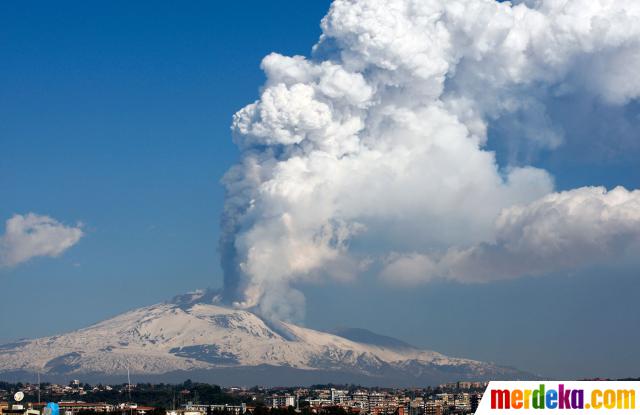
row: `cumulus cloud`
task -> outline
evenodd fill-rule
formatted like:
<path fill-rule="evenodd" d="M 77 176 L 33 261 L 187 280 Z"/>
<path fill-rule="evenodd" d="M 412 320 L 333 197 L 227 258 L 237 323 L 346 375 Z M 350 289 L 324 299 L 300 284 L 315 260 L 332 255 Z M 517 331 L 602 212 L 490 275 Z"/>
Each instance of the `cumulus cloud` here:
<path fill-rule="evenodd" d="M 413 283 L 425 282 L 435 279 L 448 279 L 466 282 L 482 282 L 512 278 L 525 275 L 539 275 L 569 269 L 573 269 L 620 259 L 631 249 L 637 249 L 640 241 L 640 190 L 629 191 L 621 187 L 608 191 L 601 187 L 585 187 L 558 193 L 553 193 L 527 205 L 510 207 L 503 210 L 497 220 L 495 241 L 481 243 L 468 248 L 451 248 L 443 254 L 426 253 L 394 254 L 389 257 L 381 274 L 385 278 L 398 282 Z"/>
<path fill-rule="evenodd" d="M 0 238 L 0 266 L 14 266 L 40 256 L 57 257 L 74 245 L 82 238 L 83 232 L 80 225 L 76 226 L 67 226 L 50 217 L 31 213 L 24 215 L 15 215 L 6 221 L 5 233 Z"/>
<path fill-rule="evenodd" d="M 234 139 L 241 151 L 241 161 L 225 175 L 226 198 L 220 244 L 225 275 L 225 297 L 242 307 L 257 307 L 261 312 L 285 318 L 300 317 L 304 299 L 293 287 L 298 281 L 358 274 L 370 263 L 382 260 L 385 276 L 413 280 L 442 273 L 443 263 L 459 264 L 459 274 L 449 270 L 448 277 L 464 280 L 463 265 L 472 261 L 455 257 L 490 258 L 489 250 L 505 264 L 507 255 L 519 263 L 526 250 L 510 250 L 518 235 L 517 212 L 540 209 L 539 204 L 567 196 L 556 192 L 551 174 L 530 164 L 497 165 L 494 153 L 486 149 L 491 125 L 499 124 L 512 147 L 553 150 L 563 145 L 564 130 L 550 120 L 546 104 L 550 98 L 586 94 L 606 106 L 624 106 L 640 96 L 640 73 L 632 71 L 640 52 L 640 3 L 634 1 L 542 0 L 514 4 L 485 0 L 336 0 L 321 24 L 322 34 L 310 58 L 269 54 L 261 64 L 267 78 L 259 99 L 235 113 L 232 128 Z M 637 225 L 621 213 L 615 229 L 598 241 L 608 250 Z M 581 224 L 571 209 L 553 208 L 559 222 L 572 227 Z M 594 247 L 586 242 L 592 227 L 586 227 L 582 239 L 573 234 L 565 240 L 579 243 L 572 248 L 585 254 Z M 553 256 L 558 266 L 578 266 L 591 255 L 574 255 L 565 263 Z M 504 277 L 544 271 L 505 266 Z M 615 190 L 602 197 L 614 200 L 623 190 Z M 593 202 L 596 211 L 610 205 Z M 283 306 L 290 297 L 298 307 Z M 588 190 L 578 189 L 570 197 L 575 198 Z M 446 253 L 432 258 L 433 251 Z M 532 227 L 544 224 L 541 218 Z"/>

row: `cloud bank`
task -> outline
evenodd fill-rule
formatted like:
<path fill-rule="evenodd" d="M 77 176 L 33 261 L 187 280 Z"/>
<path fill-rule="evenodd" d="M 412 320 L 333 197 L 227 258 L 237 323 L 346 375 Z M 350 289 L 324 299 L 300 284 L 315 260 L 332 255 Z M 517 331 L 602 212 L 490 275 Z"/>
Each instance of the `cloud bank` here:
<path fill-rule="evenodd" d="M 84 234 L 80 226 L 66 226 L 51 217 L 31 213 L 24 215 L 15 215 L 6 221 L 5 233 L 0 238 L 0 266 L 12 267 L 38 256 L 57 257 L 77 243 Z"/>
<path fill-rule="evenodd" d="M 526 163 L 498 165 L 494 153 L 487 149 L 492 124 L 501 123 L 511 146 L 552 152 L 566 140 L 563 128 L 550 120 L 547 101 L 585 95 L 607 107 L 623 107 L 640 96 L 640 27 L 640 3 L 632 0 L 539 0 L 514 4 L 483 0 L 336 0 L 321 24 L 322 34 L 310 58 L 270 54 L 261 63 L 267 79 L 258 100 L 235 113 L 231 130 L 241 153 L 241 161 L 225 175 L 226 198 L 220 244 L 225 276 L 225 297 L 239 305 L 281 318 L 300 318 L 305 297 L 293 287 L 297 281 L 321 278 L 351 279 L 375 262 L 383 265 L 382 277 L 415 282 L 441 277 L 464 281 L 486 281 L 547 272 L 606 260 L 619 248 L 626 248 L 638 235 L 638 218 L 631 212 L 638 203 L 638 191 L 583 188 L 557 194 L 551 174 Z"/>
<path fill-rule="evenodd" d="M 620 259 L 629 249 L 638 248 L 640 241 L 640 190 L 630 192 L 620 186 L 608 192 L 603 187 L 588 187 L 548 195 L 527 205 L 511 207 L 503 210 L 496 223 L 495 241 L 481 243 L 465 249 L 452 248 L 442 255 L 413 253 L 405 255 L 396 254 L 390 255 L 381 275 L 394 281 L 410 283 L 425 282 L 439 277 L 466 282 L 482 282 L 512 278 L 524 275 L 539 275 L 560 270 L 573 269 Z"/>

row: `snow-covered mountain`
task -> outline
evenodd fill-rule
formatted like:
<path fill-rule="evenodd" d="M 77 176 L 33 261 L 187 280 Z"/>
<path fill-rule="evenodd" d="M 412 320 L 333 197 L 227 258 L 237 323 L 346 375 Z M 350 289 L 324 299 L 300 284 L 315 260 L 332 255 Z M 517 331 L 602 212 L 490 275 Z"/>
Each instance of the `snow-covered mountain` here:
<path fill-rule="evenodd" d="M 313 330 L 289 323 L 267 321 L 248 311 L 229 308 L 213 303 L 202 292 L 178 297 L 171 301 L 134 310 L 83 329 L 61 335 L 17 342 L 0 346 L 0 377 L 39 372 L 54 378 L 76 376 L 85 379 L 95 378 L 102 381 L 112 378 L 120 378 L 129 370 L 138 379 L 162 381 L 192 379 L 239 384 L 297 384 L 319 382 L 355 382 L 365 384 L 384 384 L 415 385 L 462 379 L 498 379 L 527 378 L 532 376 L 517 370 L 468 359 L 451 358 L 437 352 L 419 349 L 386 336 L 384 341 L 354 341 L 346 337 L 363 338 L 363 331 L 345 330 L 345 337 Z M 376 338 L 374 333 L 367 332 L 369 338 Z"/>

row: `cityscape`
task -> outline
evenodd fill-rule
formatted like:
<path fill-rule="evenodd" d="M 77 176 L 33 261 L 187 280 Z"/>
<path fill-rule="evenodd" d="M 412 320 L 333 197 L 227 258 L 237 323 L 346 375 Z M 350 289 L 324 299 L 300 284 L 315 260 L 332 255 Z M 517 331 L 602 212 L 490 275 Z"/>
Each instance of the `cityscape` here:
<path fill-rule="evenodd" d="M 352 385 L 318 385 L 307 387 L 224 387 L 187 381 L 180 385 L 153 384 L 89 385 L 76 379 L 66 385 L 47 383 L 37 384 L 0 382 L 0 415 L 39 415 L 47 402 L 56 401 L 61 415 L 72 415 L 93 413 L 146 414 L 163 415 L 260 414 L 271 413 L 332 414 L 413 415 L 463 415 L 475 412 L 488 382 L 462 381 L 424 388 L 370 388 Z M 21 403 L 10 402 L 17 391 L 23 392 L 25 397 Z"/>

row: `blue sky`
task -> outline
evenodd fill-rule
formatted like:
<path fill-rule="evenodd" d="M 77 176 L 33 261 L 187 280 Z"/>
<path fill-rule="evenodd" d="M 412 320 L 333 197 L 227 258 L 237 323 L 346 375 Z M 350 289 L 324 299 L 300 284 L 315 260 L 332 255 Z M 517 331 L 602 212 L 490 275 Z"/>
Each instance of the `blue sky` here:
<path fill-rule="evenodd" d="M 81 220 L 85 234 L 81 241 L 58 258 L 37 258 L 14 267 L 0 268 L 0 342 L 75 329 L 138 306 L 151 304 L 197 288 L 222 286 L 222 275 L 217 248 L 224 191 L 219 180 L 241 154 L 231 140 L 231 116 L 258 96 L 265 77 L 259 66 L 263 57 L 273 51 L 286 55 L 309 55 L 320 34 L 319 20 L 325 15 L 330 2 L 273 1 L 269 2 L 141 2 L 1 3 L 0 14 L 0 220 L 31 212 L 50 216 L 68 225 Z M 634 356 L 640 337 L 633 329 L 640 321 L 636 300 L 640 284 L 635 266 L 621 263 L 611 267 L 572 272 L 477 285 L 447 281 L 408 289 L 377 284 L 370 275 L 345 283 L 299 284 L 307 299 L 306 325 L 321 329 L 348 326 L 364 327 L 452 355 L 490 360 L 551 376 L 634 376 L 640 371 L 640 364 Z M 640 186 L 638 104 L 633 102 L 620 109 L 578 98 L 588 108 L 578 114 L 598 113 L 597 119 L 574 116 L 575 100 L 547 102 L 552 120 L 565 128 L 566 142 L 555 151 L 515 152 L 509 145 L 509 127 L 497 122 L 490 131 L 489 149 L 495 150 L 500 165 L 527 163 L 550 171 L 559 191 L 587 185 L 624 186 L 631 190 Z"/>
<path fill-rule="evenodd" d="M 138 305 L 162 299 L 196 287 L 221 285 L 217 251 L 218 225 L 224 191 L 218 181 L 238 157 L 228 131 L 232 114 L 256 96 L 264 77 L 258 65 L 263 56 L 275 49 L 288 53 L 308 53 L 319 34 L 319 20 L 326 11 L 326 2 L 302 9 L 291 1 L 260 4 L 194 2 L 187 6 L 170 3 L 112 3 L 100 5 L 75 2 L 60 6 L 44 2 L 30 5 L 2 4 L 1 83 L 0 191 L 2 196 L 0 215 L 6 221 L 12 214 L 31 212 L 46 214 L 66 223 L 85 222 L 86 236 L 81 243 L 58 260 L 36 260 L 14 269 L 1 270 L 4 290 L 28 292 L 33 299 L 54 298 L 61 317 L 49 322 L 26 314 L 23 328 L 2 320 L 3 339 L 71 328 Z M 2 303 L 2 319 L 23 300 L 15 298 Z"/>

